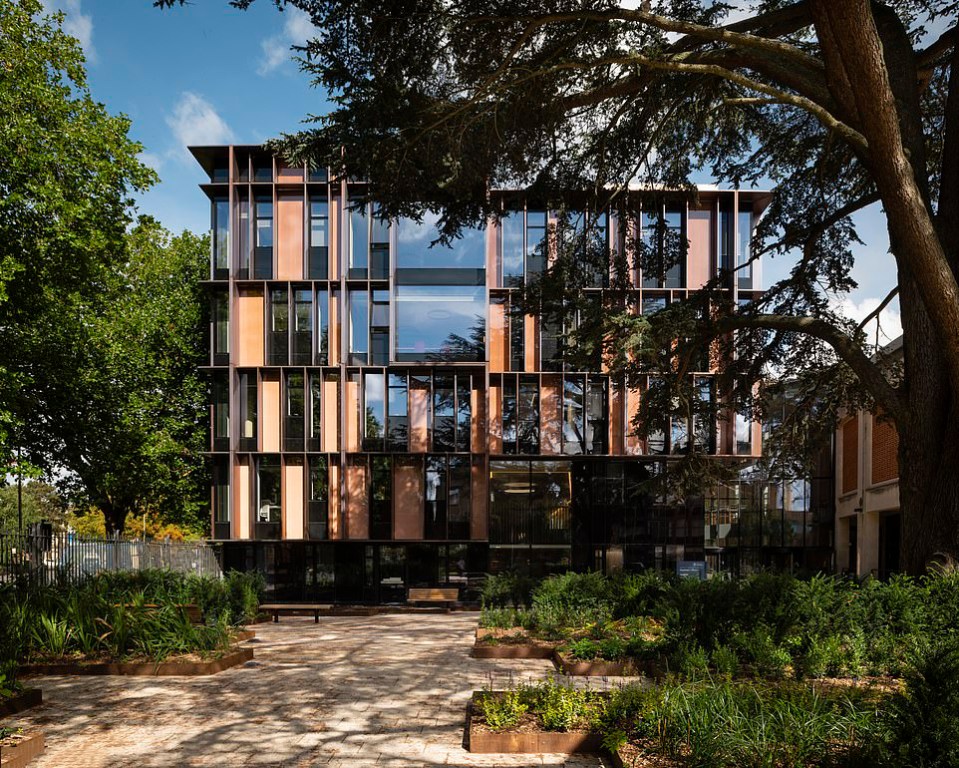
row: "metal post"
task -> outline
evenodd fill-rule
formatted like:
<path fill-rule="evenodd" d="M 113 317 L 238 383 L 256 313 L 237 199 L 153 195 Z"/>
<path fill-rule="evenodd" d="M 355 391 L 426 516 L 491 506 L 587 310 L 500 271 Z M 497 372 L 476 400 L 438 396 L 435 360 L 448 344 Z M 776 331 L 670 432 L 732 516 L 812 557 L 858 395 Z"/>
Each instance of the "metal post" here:
<path fill-rule="evenodd" d="M 23 530 L 22 488 L 22 471 L 21 458 L 22 450 L 20 445 L 17 446 L 17 485 L 18 527 L 18 531 L 22 536 Z"/>

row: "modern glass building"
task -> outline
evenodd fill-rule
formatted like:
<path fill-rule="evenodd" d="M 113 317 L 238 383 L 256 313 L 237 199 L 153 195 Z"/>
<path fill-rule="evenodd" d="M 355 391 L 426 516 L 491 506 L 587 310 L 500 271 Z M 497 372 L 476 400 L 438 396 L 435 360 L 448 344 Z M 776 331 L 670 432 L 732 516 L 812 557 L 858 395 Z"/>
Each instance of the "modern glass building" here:
<path fill-rule="evenodd" d="M 515 196 L 503 197 L 504 216 L 482 228 L 466 231 L 448 246 L 436 243 L 435 219 L 386 221 L 372 205 L 356 205 L 363 185 L 301 167 L 288 167 L 258 146 L 193 147 L 192 152 L 209 178 L 201 187 L 211 201 L 210 328 L 212 536 L 221 542 L 226 567 L 263 570 L 276 598 L 372 602 L 404 601 L 409 586 L 461 585 L 465 598 L 483 573 L 515 568 L 541 573 L 570 569 L 673 568 L 678 561 L 706 561 L 711 569 L 814 565 L 832 551 L 811 487 L 755 476 L 753 465 L 762 450 L 762 427 L 741 415 L 707 424 L 675 419 L 642 441 L 630 428 L 645 388 L 628 388 L 598 364 L 591 370 L 571 370 L 559 352 L 567 330 L 514 311 L 516 290 L 545 267 L 555 247 L 557 213 Z M 737 301 L 760 292 L 760 263 L 748 264 L 750 237 L 768 194 L 703 188 L 693 204 L 679 195 L 635 216 L 593 215 L 599 237 L 615 252 L 630 238 L 644 238 L 655 247 L 654 222 L 665 222 L 666 235 L 688 240 L 685 258 L 650 275 L 631 265 L 628 302 L 645 314 L 684 299 L 724 268 L 741 267 L 727 289 Z M 676 499 L 657 492 L 655 479 L 692 441 L 741 468 L 740 481 L 704 498 Z M 717 397 L 706 360 L 702 370 L 689 372 L 704 397 Z M 601 298 L 608 276 L 595 274 L 593 291 Z"/>

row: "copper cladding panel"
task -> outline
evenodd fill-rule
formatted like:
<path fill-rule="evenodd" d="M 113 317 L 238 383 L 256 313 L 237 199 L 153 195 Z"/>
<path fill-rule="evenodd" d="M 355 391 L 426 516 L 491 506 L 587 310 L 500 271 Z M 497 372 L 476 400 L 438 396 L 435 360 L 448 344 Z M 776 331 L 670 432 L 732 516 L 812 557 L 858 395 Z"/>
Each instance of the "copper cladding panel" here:
<path fill-rule="evenodd" d="M 425 494 L 423 465 L 421 460 L 409 463 L 399 462 L 394 465 L 394 538 L 398 540 L 422 540 L 424 535 L 424 504 Z"/>
<path fill-rule="evenodd" d="M 279 375 L 273 372 L 265 373 L 262 377 L 260 419 L 260 443 L 262 451 L 276 453 L 280 452 L 281 391 Z"/>
<path fill-rule="evenodd" d="M 347 498 L 347 534 L 349 539 L 366 539 L 369 535 L 369 522 L 366 475 L 366 464 L 347 465 L 346 472 Z"/>
<path fill-rule="evenodd" d="M 626 394 L 627 406 L 627 419 L 625 427 L 627 436 L 626 439 L 626 451 L 627 455 L 641 455 L 643 451 L 643 446 L 642 441 L 636 433 L 635 422 L 636 417 L 639 413 L 641 396 L 639 391 L 634 389 L 628 389 Z"/>
<path fill-rule="evenodd" d="M 287 539 L 304 539 L 305 522 L 304 515 L 305 504 L 304 491 L 304 466 L 301 459 L 298 463 L 285 463 L 283 468 L 282 507 L 282 538 Z"/>
<path fill-rule="evenodd" d="M 240 292 L 236 302 L 237 352 L 236 365 L 243 367 L 262 366 L 264 362 L 264 298 L 262 292 L 257 291 Z"/>
<path fill-rule="evenodd" d="M 237 457 L 233 470 L 233 535 L 239 539 L 250 539 L 251 484 L 250 470 L 247 457 Z"/>
<path fill-rule="evenodd" d="M 498 454 L 502 453 L 502 387 L 490 384 L 489 395 L 488 399 L 490 411 L 488 422 L 489 426 L 488 433 L 488 445 L 490 454 Z"/>
<path fill-rule="evenodd" d="M 509 340 L 508 327 L 505 304 L 490 303 L 489 307 L 490 319 L 490 354 L 489 371 L 494 372 L 503 372 L 509 370 Z"/>
<path fill-rule="evenodd" d="M 429 390 L 411 386 L 409 390 L 410 451 L 414 453 L 426 452 L 429 447 L 428 423 L 429 409 Z"/>
<path fill-rule="evenodd" d="M 301 195 L 282 194 L 278 195 L 277 212 L 277 280 L 303 280 L 304 247 L 303 236 L 303 199 Z"/>
<path fill-rule="evenodd" d="M 562 377 L 554 375 L 543 375 L 540 402 L 540 416 L 541 452 L 545 455 L 557 455 L 561 453 L 562 447 Z"/>
<path fill-rule="evenodd" d="M 488 474 L 483 464 L 474 464 L 471 468 L 471 501 L 470 538 L 474 540 L 484 540 L 488 538 L 488 504 Z"/>
<path fill-rule="evenodd" d="M 710 280 L 711 262 L 711 240 L 713 221 L 711 209 L 697 210 L 691 208 L 688 213 L 687 224 L 687 231 L 689 243 L 687 259 L 687 286 L 691 291 L 700 289 Z"/>

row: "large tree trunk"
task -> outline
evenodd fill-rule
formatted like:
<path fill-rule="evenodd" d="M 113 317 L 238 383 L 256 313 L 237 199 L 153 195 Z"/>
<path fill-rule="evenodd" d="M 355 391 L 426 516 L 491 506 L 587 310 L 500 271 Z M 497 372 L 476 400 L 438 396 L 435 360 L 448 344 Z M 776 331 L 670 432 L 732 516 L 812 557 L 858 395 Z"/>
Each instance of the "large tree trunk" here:
<path fill-rule="evenodd" d="M 124 530 L 127 513 L 127 509 L 122 505 L 118 505 L 108 501 L 103 501 L 98 505 L 104 516 L 105 529 L 108 536 L 112 536 L 122 534 Z"/>

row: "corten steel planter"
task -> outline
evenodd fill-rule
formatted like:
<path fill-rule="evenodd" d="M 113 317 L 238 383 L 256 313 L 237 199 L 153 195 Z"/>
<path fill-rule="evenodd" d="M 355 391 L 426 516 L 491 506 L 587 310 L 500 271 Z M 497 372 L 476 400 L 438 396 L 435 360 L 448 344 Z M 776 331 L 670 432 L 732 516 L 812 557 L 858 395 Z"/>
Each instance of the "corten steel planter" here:
<path fill-rule="evenodd" d="M 0 745 L 0 767 L 5 768 L 23 768 L 44 751 L 44 737 L 42 732 L 37 731 L 28 733 L 13 745 L 9 746 Z"/>
<path fill-rule="evenodd" d="M 47 675 L 107 675 L 130 676 L 199 676 L 215 674 L 253 659 L 253 648 L 238 648 L 219 658 L 199 661 L 137 662 L 78 663 L 76 662 L 28 664 L 21 667 L 22 674 Z"/>
<path fill-rule="evenodd" d="M 482 641 L 488 638 L 494 638 L 498 640 L 505 640 L 520 633 L 509 630 L 478 628 L 476 632 L 476 640 L 470 654 L 475 658 L 488 659 L 552 659 L 556 643 L 532 638 L 528 638 L 523 642 L 498 642 L 493 645 Z"/>
<path fill-rule="evenodd" d="M 659 673 L 656 662 L 649 660 L 626 659 L 618 661 L 612 661 L 600 659 L 588 660 L 576 660 L 569 655 L 556 650 L 553 656 L 554 663 L 559 671 L 566 675 L 575 676 L 594 676 L 607 677 L 630 676 L 641 676 L 658 677 Z"/>
<path fill-rule="evenodd" d="M 571 753 L 598 754 L 604 752 L 602 745 L 602 735 L 595 732 L 556 732 L 543 730 L 494 732 L 478 727 L 473 718 L 473 701 L 468 705 L 467 716 L 468 750 L 473 753 L 510 753 L 514 754 Z"/>
<path fill-rule="evenodd" d="M 42 691 L 38 688 L 28 688 L 15 695 L 16 696 L 0 699 L 0 718 L 18 713 L 39 705 L 42 703 Z"/>
<path fill-rule="evenodd" d="M 234 632 L 233 635 L 235 641 L 239 642 L 243 642 L 254 639 L 256 636 L 255 630 L 249 629 L 242 629 Z"/>

